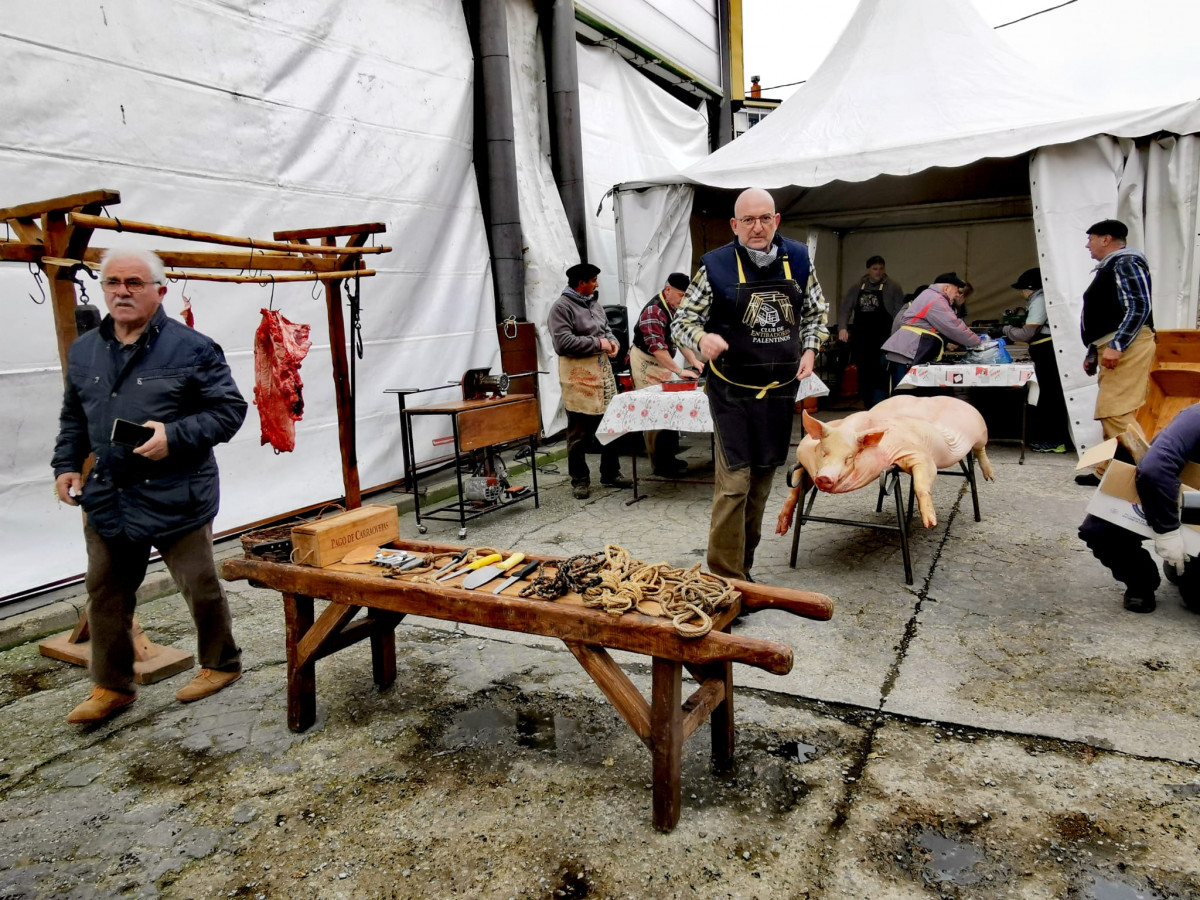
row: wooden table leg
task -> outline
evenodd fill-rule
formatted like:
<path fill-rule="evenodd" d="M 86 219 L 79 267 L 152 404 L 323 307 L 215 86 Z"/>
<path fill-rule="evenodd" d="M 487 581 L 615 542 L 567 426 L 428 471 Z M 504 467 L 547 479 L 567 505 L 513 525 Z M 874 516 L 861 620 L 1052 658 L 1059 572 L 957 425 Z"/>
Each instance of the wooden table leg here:
<path fill-rule="evenodd" d="M 683 741 L 682 702 L 682 666 L 680 662 L 654 657 L 652 669 L 651 733 L 651 748 L 653 760 L 653 825 L 659 831 L 671 831 L 677 823 L 680 815 L 681 789 L 681 756 Z"/>
<path fill-rule="evenodd" d="M 372 614 L 375 625 L 371 633 L 372 666 L 374 682 L 380 690 L 392 685 L 396 676 L 396 657 L 395 628 L 404 615 L 377 611 Z"/>
<path fill-rule="evenodd" d="M 732 662 L 726 662 L 704 667 L 706 677 L 724 680 L 725 698 L 713 711 L 710 716 L 711 738 L 711 756 L 715 772 L 719 774 L 727 774 L 733 771 L 734 753 L 734 724 Z M 724 630 L 728 633 L 731 629 L 728 625 Z"/>
<path fill-rule="evenodd" d="M 316 719 L 315 682 L 315 660 L 302 665 L 299 662 L 299 643 L 314 623 L 314 605 L 312 597 L 284 592 L 283 596 L 285 615 L 285 636 L 287 660 L 287 686 L 288 726 L 291 731 L 300 732 L 312 726 Z"/>

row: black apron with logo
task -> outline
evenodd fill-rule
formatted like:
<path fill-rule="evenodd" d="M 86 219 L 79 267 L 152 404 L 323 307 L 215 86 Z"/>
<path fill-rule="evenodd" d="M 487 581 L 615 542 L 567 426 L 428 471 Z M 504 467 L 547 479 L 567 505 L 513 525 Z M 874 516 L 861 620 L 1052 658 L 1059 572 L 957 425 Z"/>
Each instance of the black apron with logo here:
<path fill-rule="evenodd" d="M 721 446 L 731 470 L 782 465 L 787 461 L 793 421 L 797 372 L 801 358 L 799 321 L 805 289 L 793 279 L 786 252 L 780 252 L 785 278 L 746 282 L 741 256 L 735 251 L 739 279 L 732 305 L 724 304 L 721 333 L 730 347 L 708 365 L 712 375 L 707 382 L 707 391 Z"/>

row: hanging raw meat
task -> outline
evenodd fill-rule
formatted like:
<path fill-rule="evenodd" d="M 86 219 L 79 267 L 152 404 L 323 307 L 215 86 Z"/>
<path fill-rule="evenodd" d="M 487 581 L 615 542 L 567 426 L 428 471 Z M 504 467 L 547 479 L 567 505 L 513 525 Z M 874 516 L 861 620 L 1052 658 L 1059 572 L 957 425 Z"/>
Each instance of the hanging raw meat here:
<path fill-rule="evenodd" d="M 261 426 L 261 444 L 270 443 L 277 452 L 293 451 L 295 443 L 294 422 L 301 419 L 303 412 L 302 383 L 299 373 L 300 365 L 311 345 L 309 338 L 310 325 L 292 323 L 275 311 L 262 309 L 262 320 L 255 335 L 255 404 L 258 409 Z"/>

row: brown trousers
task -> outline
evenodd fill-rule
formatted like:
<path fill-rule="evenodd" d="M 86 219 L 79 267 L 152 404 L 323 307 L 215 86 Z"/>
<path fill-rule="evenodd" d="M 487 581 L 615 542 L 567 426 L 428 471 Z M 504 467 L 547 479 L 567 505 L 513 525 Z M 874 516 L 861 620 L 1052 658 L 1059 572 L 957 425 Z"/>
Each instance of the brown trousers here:
<path fill-rule="evenodd" d="M 85 536 L 88 558 L 86 581 L 91 649 L 90 673 L 94 684 L 123 693 L 133 693 L 134 646 L 131 632 L 138 588 L 144 579 L 151 550 L 150 543 L 134 542 L 122 536 L 105 538 L 85 523 Z M 225 671 L 239 671 L 242 653 L 233 640 L 231 612 L 214 562 L 211 523 L 207 523 L 158 548 L 167 567 L 187 602 L 197 629 L 200 666 Z"/>
<path fill-rule="evenodd" d="M 752 568 L 755 552 L 761 538 L 763 517 L 777 467 L 747 467 L 731 472 L 721 446 L 718 430 L 715 446 L 715 482 L 707 554 L 708 571 L 721 577 L 746 579 Z"/>

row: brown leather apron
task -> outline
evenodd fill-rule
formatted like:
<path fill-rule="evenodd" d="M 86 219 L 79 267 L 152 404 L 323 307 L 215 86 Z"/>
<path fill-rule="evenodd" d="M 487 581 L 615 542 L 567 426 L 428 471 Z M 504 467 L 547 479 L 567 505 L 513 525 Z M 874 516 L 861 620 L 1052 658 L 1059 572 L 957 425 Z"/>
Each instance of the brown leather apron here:
<path fill-rule="evenodd" d="M 563 406 L 568 411 L 592 415 L 603 415 L 608 403 L 617 392 L 615 379 L 608 356 L 599 352 L 596 356 L 577 358 L 559 356 L 558 360 L 559 376 Z"/>

